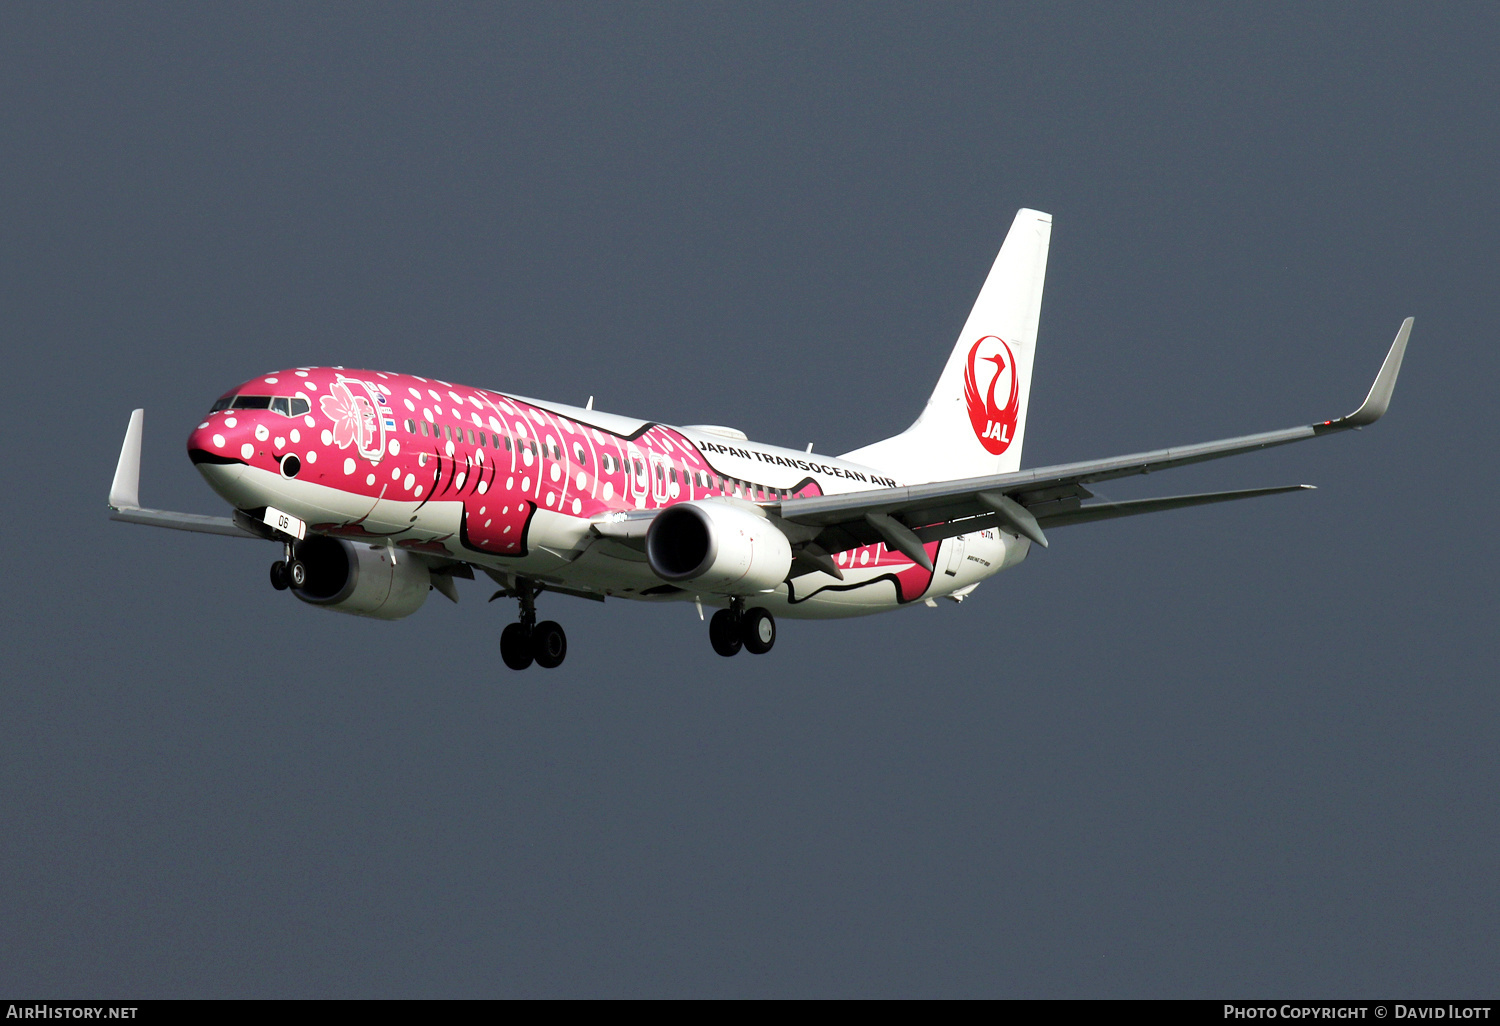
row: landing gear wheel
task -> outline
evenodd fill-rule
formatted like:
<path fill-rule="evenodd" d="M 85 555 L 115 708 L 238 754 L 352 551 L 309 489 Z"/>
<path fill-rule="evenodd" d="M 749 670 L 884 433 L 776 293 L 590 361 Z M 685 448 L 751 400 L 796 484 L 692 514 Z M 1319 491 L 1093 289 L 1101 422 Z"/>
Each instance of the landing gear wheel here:
<path fill-rule="evenodd" d="M 567 651 L 567 639 L 562 627 L 554 621 L 545 621 L 536 625 L 531 636 L 531 651 L 537 665 L 544 668 L 556 668 L 564 661 Z"/>
<path fill-rule="evenodd" d="M 773 616 L 764 608 L 753 608 L 746 611 L 741 620 L 741 635 L 745 649 L 753 654 L 764 654 L 770 651 L 776 641 L 776 628 Z"/>
<path fill-rule="evenodd" d="M 270 581 L 273 588 L 279 591 L 286 590 L 289 585 L 288 567 L 284 561 L 279 560 L 270 565 Z"/>
<path fill-rule="evenodd" d="M 709 631 L 711 644 L 715 652 L 724 657 L 735 656 L 742 648 L 743 640 L 739 627 L 738 619 L 730 610 L 718 610 L 710 619 Z"/>
<path fill-rule="evenodd" d="M 500 650 L 503 662 L 512 670 L 524 670 L 532 664 L 533 658 L 530 633 L 522 623 L 513 623 L 505 626 L 500 639 Z"/>
<path fill-rule="evenodd" d="M 287 566 L 287 575 L 291 588 L 300 589 L 307 583 L 307 571 L 305 565 L 298 561 L 294 560 Z"/>

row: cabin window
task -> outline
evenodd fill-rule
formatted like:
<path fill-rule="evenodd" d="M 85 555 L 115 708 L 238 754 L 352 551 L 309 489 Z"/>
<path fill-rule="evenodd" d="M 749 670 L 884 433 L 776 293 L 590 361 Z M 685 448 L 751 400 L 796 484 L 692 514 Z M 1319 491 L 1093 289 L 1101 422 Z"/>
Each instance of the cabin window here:
<path fill-rule="evenodd" d="M 410 419 L 404 421 L 406 432 L 410 434 L 416 434 L 416 425 L 414 421 Z"/>
<path fill-rule="evenodd" d="M 505 442 L 504 447 L 508 452 L 512 450 L 512 441 L 509 435 L 505 435 Z"/>
<path fill-rule="evenodd" d="M 474 433 L 472 429 L 468 429 L 467 432 L 468 441 L 470 445 L 476 445 Z"/>
<path fill-rule="evenodd" d="M 421 433 L 424 437 L 429 436 L 429 428 L 426 421 L 420 422 Z"/>

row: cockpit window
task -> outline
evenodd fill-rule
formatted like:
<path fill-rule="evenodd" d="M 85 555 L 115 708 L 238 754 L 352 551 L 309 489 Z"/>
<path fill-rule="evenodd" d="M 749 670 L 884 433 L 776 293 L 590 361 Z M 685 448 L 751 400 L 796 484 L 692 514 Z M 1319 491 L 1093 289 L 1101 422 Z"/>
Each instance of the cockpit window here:
<path fill-rule="evenodd" d="M 303 397 L 281 397 L 246 395 L 220 398 L 209 412 L 216 413 L 226 409 L 267 410 L 289 417 L 298 417 L 310 413 L 310 401 Z"/>

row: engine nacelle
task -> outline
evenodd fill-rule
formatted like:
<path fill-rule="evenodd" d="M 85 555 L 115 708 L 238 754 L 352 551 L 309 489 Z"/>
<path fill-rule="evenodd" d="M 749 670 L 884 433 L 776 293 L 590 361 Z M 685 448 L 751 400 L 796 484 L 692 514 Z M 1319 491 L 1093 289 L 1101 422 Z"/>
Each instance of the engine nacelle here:
<path fill-rule="evenodd" d="M 730 503 L 709 500 L 680 503 L 665 508 L 654 517 L 646 537 L 646 551 L 650 568 L 664 580 L 680 585 L 690 582 L 697 589 L 716 594 L 745 595 L 774 589 L 786 579 L 793 559 L 788 538 L 762 514 Z"/>
<path fill-rule="evenodd" d="M 307 581 L 303 587 L 293 589 L 294 594 L 305 602 L 349 614 L 391 620 L 402 618 L 416 611 L 426 599 L 430 586 L 430 575 L 425 564 L 409 554 L 395 561 L 389 549 L 321 536 L 312 536 L 296 545 L 295 556 L 307 569 Z"/>

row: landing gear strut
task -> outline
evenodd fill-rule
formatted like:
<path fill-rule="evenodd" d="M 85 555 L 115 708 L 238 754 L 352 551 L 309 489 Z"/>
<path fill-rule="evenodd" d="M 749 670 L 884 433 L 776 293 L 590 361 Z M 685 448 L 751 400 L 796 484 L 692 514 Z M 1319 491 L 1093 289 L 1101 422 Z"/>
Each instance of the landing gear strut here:
<path fill-rule="evenodd" d="M 306 584 L 307 576 L 306 566 L 296 559 L 291 542 L 287 541 L 284 546 L 285 550 L 285 558 L 272 563 L 270 570 L 270 581 L 275 590 L 285 590 L 289 587 L 299 589 Z"/>
<path fill-rule="evenodd" d="M 715 652 L 727 658 L 738 653 L 742 647 L 753 654 L 764 654 L 770 651 L 776 641 L 776 627 L 773 615 L 763 608 L 745 609 L 743 598 L 731 598 L 731 608 L 717 611 L 710 620 L 710 641 Z"/>
<path fill-rule="evenodd" d="M 567 651 L 567 639 L 563 628 L 554 621 L 536 622 L 535 597 L 543 589 L 523 579 L 518 581 L 514 594 L 520 602 L 520 620 L 503 629 L 500 641 L 501 660 L 512 670 L 524 670 L 533 663 L 544 668 L 556 668 L 564 661 Z M 494 597 L 503 597 L 504 591 Z"/>

